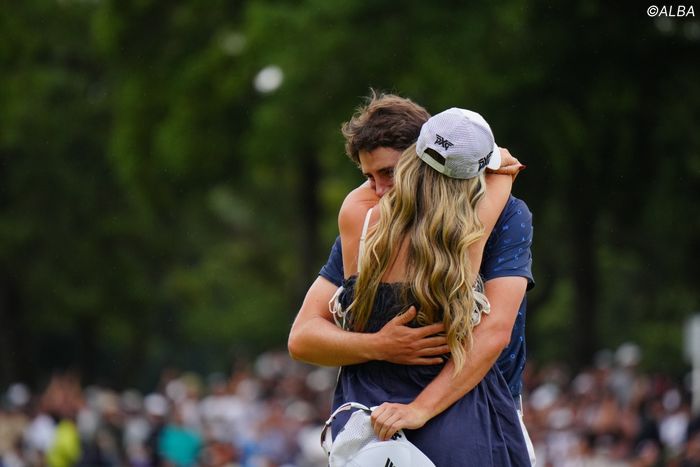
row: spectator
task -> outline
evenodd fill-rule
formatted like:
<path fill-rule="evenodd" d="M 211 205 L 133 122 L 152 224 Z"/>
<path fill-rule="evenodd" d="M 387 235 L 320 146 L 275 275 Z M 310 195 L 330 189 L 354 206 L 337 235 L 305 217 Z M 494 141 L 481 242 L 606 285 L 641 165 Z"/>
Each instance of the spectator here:
<path fill-rule="evenodd" d="M 267 352 L 248 364 L 238 364 L 230 376 L 218 374 L 210 376 L 205 387 L 196 375 L 169 370 L 156 391 L 144 397 L 132 389 L 119 394 L 115 389 L 96 387 L 81 388 L 75 375 L 55 374 L 44 391 L 34 398 L 27 387 L 15 384 L 5 391 L 0 410 L 0 467 L 59 466 L 159 467 L 164 466 L 232 467 L 286 466 L 291 467 L 326 467 L 326 460 L 318 441 L 322 423 L 329 414 L 330 394 L 337 374 L 333 369 L 312 367 L 291 361 L 285 352 Z M 525 414 L 538 453 L 538 467 L 700 467 L 700 417 L 690 418 L 689 399 L 683 387 L 666 376 L 645 374 L 639 367 L 641 356 L 630 345 L 624 351 L 600 353 L 593 366 L 572 375 L 564 365 L 550 364 L 538 369 L 533 364 L 525 370 Z M 182 403 L 188 404 L 188 422 L 183 418 Z"/>
<path fill-rule="evenodd" d="M 173 409 L 170 422 L 164 428 L 159 438 L 158 446 L 158 450 L 164 463 L 168 466 L 179 467 L 192 467 L 197 465 L 203 442 L 201 437 L 197 431 L 185 425 L 182 407 L 176 405 Z"/>

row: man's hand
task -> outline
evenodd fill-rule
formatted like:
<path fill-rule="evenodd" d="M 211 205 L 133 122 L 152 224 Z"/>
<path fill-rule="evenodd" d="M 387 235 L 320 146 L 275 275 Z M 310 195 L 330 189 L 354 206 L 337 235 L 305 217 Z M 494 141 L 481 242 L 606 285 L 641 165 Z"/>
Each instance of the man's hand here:
<path fill-rule="evenodd" d="M 412 328 L 407 325 L 415 318 L 417 312 L 413 305 L 406 312 L 393 318 L 380 330 L 375 335 L 378 342 L 378 351 L 377 360 L 382 360 L 397 364 L 410 365 L 431 365 L 443 363 L 441 356 L 449 352 L 445 335 L 436 335 L 445 331 L 443 323 L 437 323 L 417 328 Z"/>
<path fill-rule="evenodd" d="M 288 350 L 294 359 L 324 366 L 338 366 L 358 364 L 373 360 L 381 360 L 403 365 L 424 365 L 439 364 L 444 361 L 440 356 L 449 352 L 445 337 L 437 335 L 444 332 L 443 324 L 439 323 L 417 328 L 407 326 L 417 315 L 415 307 L 411 307 L 404 313 L 395 317 L 377 332 L 371 333 L 346 331 L 336 326 L 327 304 L 337 289 L 336 285 L 319 276 L 309 289 L 299 312 L 291 328 L 288 343 Z"/>
<path fill-rule="evenodd" d="M 487 169 L 487 173 L 492 173 L 506 175 L 511 175 L 515 179 L 519 172 L 525 169 L 527 167 L 520 163 L 518 159 L 513 156 L 506 148 L 499 148 L 501 153 L 501 164 L 500 168 L 494 170 L 492 169 Z"/>
<path fill-rule="evenodd" d="M 421 411 L 411 404 L 388 403 L 384 403 L 372 411 L 371 418 L 372 425 L 375 432 L 380 440 L 385 441 L 391 438 L 399 429 L 417 429 L 422 427 L 429 419 L 429 414 Z"/>

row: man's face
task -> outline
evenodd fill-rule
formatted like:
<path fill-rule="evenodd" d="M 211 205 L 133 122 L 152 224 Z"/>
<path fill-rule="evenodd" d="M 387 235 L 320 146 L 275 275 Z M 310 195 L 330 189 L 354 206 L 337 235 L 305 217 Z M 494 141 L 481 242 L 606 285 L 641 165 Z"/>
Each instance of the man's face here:
<path fill-rule="evenodd" d="M 402 152 L 392 148 L 384 147 L 380 147 L 370 151 L 359 151 L 360 169 L 369 182 L 372 189 L 374 190 L 378 197 L 382 197 L 387 191 L 393 187 L 394 181 L 394 169 L 397 164 Z"/>

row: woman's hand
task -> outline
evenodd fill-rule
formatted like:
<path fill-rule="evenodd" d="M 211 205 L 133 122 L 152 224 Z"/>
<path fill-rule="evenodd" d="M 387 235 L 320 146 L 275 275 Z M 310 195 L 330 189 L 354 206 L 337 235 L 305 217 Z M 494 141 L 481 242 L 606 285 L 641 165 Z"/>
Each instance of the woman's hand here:
<path fill-rule="evenodd" d="M 487 169 L 487 173 L 493 173 L 497 174 L 510 175 L 515 179 L 519 172 L 525 169 L 526 166 L 520 163 L 518 159 L 513 156 L 506 148 L 499 148 L 501 153 L 501 165 L 499 169 Z"/>
<path fill-rule="evenodd" d="M 430 418 L 429 414 L 411 404 L 387 403 L 381 405 L 372 411 L 371 418 L 373 428 L 379 439 L 385 441 L 391 438 L 399 429 L 417 429 L 422 427 Z"/>

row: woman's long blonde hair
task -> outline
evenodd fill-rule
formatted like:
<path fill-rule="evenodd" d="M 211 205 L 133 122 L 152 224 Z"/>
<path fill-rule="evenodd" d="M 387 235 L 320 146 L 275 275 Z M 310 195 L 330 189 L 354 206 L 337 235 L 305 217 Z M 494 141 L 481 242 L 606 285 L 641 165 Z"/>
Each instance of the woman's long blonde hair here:
<path fill-rule="evenodd" d="M 361 260 L 363 266 L 356 283 L 354 300 L 348 309 L 351 327 L 356 331 L 364 330 L 371 312 L 377 291 L 383 277 L 396 260 L 405 239 L 408 239 L 405 275 L 410 292 L 417 301 L 417 323 L 424 325 L 442 321 L 445 326 L 447 340 L 455 366 L 455 373 L 462 368 L 472 344 L 472 314 L 477 298 L 474 286 L 479 277 L 472 270 L 468 247 L 484 236 L 484 227 L 477 215 L 476 206 L 485 193 L 483 175 L 467 180 L 450 178 L 439 173 L 417 157 L 414 144 L 403 153 L 396 168 L 394 189 L 385 195 L 379 203 L 380 219 L 369 233 Z"/>

